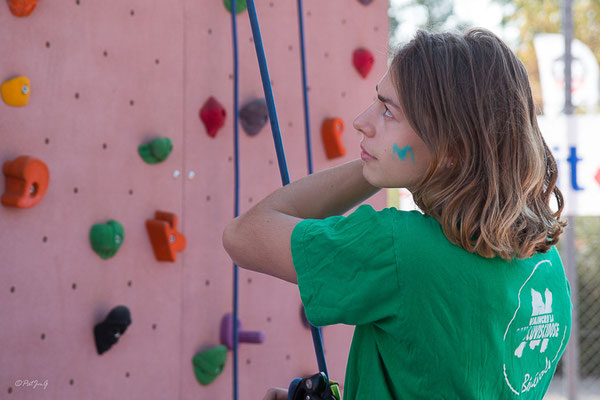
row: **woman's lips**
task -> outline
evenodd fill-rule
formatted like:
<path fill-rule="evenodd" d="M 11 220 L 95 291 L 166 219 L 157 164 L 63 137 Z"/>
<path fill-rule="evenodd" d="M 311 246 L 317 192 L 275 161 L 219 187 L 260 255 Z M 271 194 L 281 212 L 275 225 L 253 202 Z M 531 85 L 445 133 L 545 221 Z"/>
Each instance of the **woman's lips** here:
<path fill-rule="evenodd" d="M 367 161 L 376 160 L 376 158 L 371 155 L 363 149 L 361 145 L 361 150 L 362 150 L 361 154 L 361 158 L 362 160 Z"/>

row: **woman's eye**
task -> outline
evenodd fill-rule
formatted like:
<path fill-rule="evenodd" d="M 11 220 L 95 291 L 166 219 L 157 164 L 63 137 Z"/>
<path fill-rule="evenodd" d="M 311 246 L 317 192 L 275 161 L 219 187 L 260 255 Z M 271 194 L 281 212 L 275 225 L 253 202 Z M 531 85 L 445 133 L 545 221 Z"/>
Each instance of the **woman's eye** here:
<path fill-rule="evenodd" d="M 383 115 L 390 118 L 393 118 L 393 116 L 387 106 L 384 105 L 385 111 Z"/>

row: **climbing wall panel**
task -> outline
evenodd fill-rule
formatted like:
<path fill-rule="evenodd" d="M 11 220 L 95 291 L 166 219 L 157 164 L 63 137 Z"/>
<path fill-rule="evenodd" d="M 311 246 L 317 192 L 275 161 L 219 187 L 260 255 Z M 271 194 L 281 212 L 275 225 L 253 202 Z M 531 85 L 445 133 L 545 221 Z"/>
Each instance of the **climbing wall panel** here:
<path fill-rule="evenodd" d="M 230 16 L 220 1 L 150 0 L 107 1 L 73 0 L 58 2 L 40 2 L 30 16 L 18 18 L 0 3 L 0 27 L 11 39 L 0 42 L 0 83 L 21 75 L 30 78 L 29 103 L 22 108 L 0 103 L 0 161 L 4 163 L 25 154 L 41 160 L 49 167 L 50 179 L 45 197 L 33 208 L 0 207 L 0 316 L 4 322 L 0 337 L 4 346 L 0 366 L 1 398 L 136 399 L 232 398 L 232 355 L 229 351 L 225 368 L 212 384 L 203 387 L 196 380 L 191 360 L 195 353 L 218 345 L 221 316 L 232 311 L 232 263 L 221 244 L 221 232 L 234 213 L 233 72 Z M 359 157 L 360 136 L 352 127 L 352 119 L 373 101 L 375 85 L 387 68 L 387 2 L 376 0 L 366 7 L 357 1 L 310 1 L 303 2 L 314 171 L 319 171 Z M 318 371 L 310 331 L 301 324 L 299 295 L 295 286 L 264 275 L 240 270 L 240 313 L 243 329 L 265 332 L 264 344 L 241 344 L 239 354 L 239 399 L 260 399 L 269 386 L 286 387 L 292 379 Z M 307 175 L 306 151 L 296 2 L 256 0 L 291 181 Z M 269 124 L 252 138 L 240 128 L 240 212 L 244 212 L 282 184 Z M 179 232 L 185 234 L 186 246 L 174 262 L 157 262 L 144 224 L 158 209 L 176 214 Z M 238 14 L 240 105 L 264 97 L 247 11 Z M 93 328 L 118 304 L 129 307 L 132 322 L 116 344 L 100 356 L 95 350 Z M 335 326 L 322 329 L 331 377 L 343 381 L 353 327 Z M 113 258 L 101 259 L 92 249 L 89 238 L 91 226 L 119 220 L 126 235 Z M 344 157 L 328 160 L 320 137 L 323 119 L 340 117 L 346 126 L 341 139 L 347 151 Z M 226 109 L 225 123 L 214 138 L 208 135 L 199 115 L 200 109 L 211 95 Z M 139 146 L 159 137 L 170 137 L 174 147 L 165 162 L 149 165 L 136 153 Z M 359 47 L 369 48 L 376 58 L 373 68 L 365 80 L 352 66 L 352 52 Z M 379 210 L 387 205 L 383 190 L 368 202 Z M 0 187 L 4 189 L 7 177 L 0 175 Z"/>

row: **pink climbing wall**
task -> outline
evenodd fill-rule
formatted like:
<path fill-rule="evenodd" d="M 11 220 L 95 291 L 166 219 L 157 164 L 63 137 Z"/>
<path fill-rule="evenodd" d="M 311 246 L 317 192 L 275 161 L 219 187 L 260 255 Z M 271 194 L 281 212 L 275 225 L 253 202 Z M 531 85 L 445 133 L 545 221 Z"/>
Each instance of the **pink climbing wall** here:
<path fill-rule="evenodd" d="M 32 81 L 29 105 L 17 108 L 0 101 L 0 163 L 26 154 L 44 161 L 50 170 L 49 190 L 39 204 L 29 210 L 0 206 L 0 344 L 0 397 L 19 399 L 232 399 L 232 355 L 229 351 L 225 370 L 209 387 L 196 382 L 191 361 L 195 353 L 219 344 L 219 325 L 222 315 L 232 310 L 232 263 L 221 244 L 221 232 L 234 215 L 232 53 L 230 15 L 220 1 L 160 0 L 41 1 L 30 17 L 13 17 L 4 1 L 0 3 L 0 82 L 25 74 Z M 388 2 L 376 0 L 366 7 L 356 0 L 305 0 L 304 15 L 314 169 L 319 171 L 359 157 L 360 136 L 352 127 L 353 118 L 374 99 L 375 85 L 387 68 Z M 240 275 L 240 315 L 244 329 L 265 331 L 266 341 L 261 345 L 242 344 L 239 351 L 239 399 L 260 399 L 270 386 L 286 387 L 293 378 L 317 372 L 311 336 L 299 318 L 300 300 L 295 286 L 270 277 L 241 270 Z M 307 175 L 296 1 L 258 0 L 256 4 L 264 42 L 291 180 Z M 253 138 L 240 129 L 241 213 L 282 185 L 269 125 Z M 144 223 L 157 209 L 175 213 L 188 245 L 174 263 L 156 261 Z M 264 97 L 247 11 L 238 15 L 240 107 L 250 100 Z M 132 323 L 116 345 L 100 356 L 96 353 L 92 328 L 120 303 L 131 310 Z M 343 381 L 353 327 L 333 326 L 322 330 L 331 378 Z M 125 229 L 124 242 L 114 257 L 105 261 L 93 252 L 88 238 L 91 225 L 117 219 Z M 348 155 L 328 161 L 319 130 L 324 118 L 342 117 L 346 126 L 342 139 Z M 209 96 L 213 96 L 227 109 L 227 121 L 215 138 L 209 137 L 197 113 Z M 136 147 L 158 137 L 170 137 L 174 148 L 167 161 L 152 165 L 142 162 Z M 352 67 L 352 52 L 359 47 L 367 47 L 375 56 L 374 68 L 365 80 Z M 378 210 L 387 206 L 384 190 L 368 201 Z M 45 385 L 24 386 L 26 379 Z M 0 186 L 4 191 L 5 177 L 0 174 Z"/>

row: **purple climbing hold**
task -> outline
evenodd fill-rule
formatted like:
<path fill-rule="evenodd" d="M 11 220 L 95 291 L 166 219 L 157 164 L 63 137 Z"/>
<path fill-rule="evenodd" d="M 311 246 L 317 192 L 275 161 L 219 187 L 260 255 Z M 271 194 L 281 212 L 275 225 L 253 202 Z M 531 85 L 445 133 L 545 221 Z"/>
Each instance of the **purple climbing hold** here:
<path fill-rule="evenodd" d="M 240 111 L 240 121 L 243 128 L 246 133 L 251 136 L 257 135 L 268 122 L 268 111 L 265 99 L 256 99 L 246 104 Z"/>
<path fill-rule="evenodd" d="M 229 350 L 233 349 L 233 316 L 231 313 L 227 313 L 222 317 L 220 333 L 221 344 L 225 345 Z M 259 344 L 264 342 L 265 336 L 264 332 L 260 331 L 241 331 L 241 323 L 239 318 L 237 322 L 238 332 L 238 343 L 254 343 Z"/>

